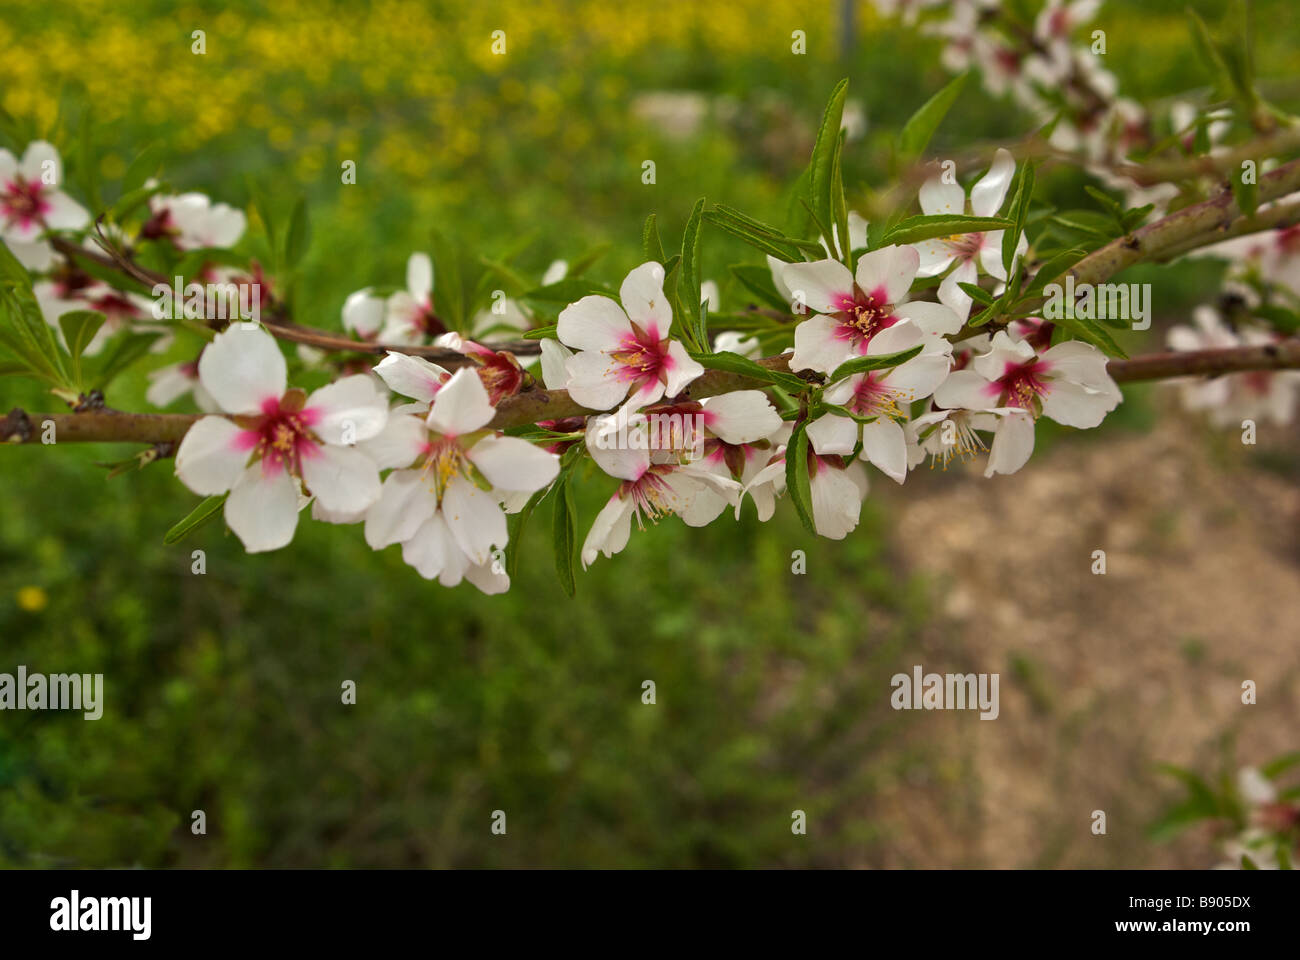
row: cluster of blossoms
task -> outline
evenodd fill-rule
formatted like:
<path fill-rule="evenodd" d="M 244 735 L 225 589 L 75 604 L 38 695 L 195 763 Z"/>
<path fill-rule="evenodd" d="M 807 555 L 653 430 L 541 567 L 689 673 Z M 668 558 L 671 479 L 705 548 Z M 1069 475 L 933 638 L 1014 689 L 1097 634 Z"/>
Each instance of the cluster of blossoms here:
<path fill-rule="evenodd" d="M 1215 869 L 1239 869 L 1246 867 L 1269 870 L 1291 869 L 1300 853 L 1295 834 L 1300 828 L 1300 804 L 1285 798 L 1275 782 L 1256 767 L 1243 767 L 1238 771 L 1235 782 L 1235 793 L 1244 827 L 1223 843 L 1224 859 Z"/>
<path fill-rule="evenodd" d="M 1009 97 L 1040 125 L 1050 125 L 1049 145 L 1079 158 L 1084 167 L 1108 187 L 1124 192 L 1129 207 L 1151 204 L 1160 210 L 1180 192 L 1171 184 L 1142 185 L 1115 170 L 1135 151 L 1155 144 L 1158 119 L 1190 154 L 1199 123 L 1212 145 L 1228 130 L 1225 120 L 1200 116 L 1193 104 L 1178 100 L 1169 105 L 1167 117 L 1153 118 L 1139 102 L 1121 95 L 1116 77 L 1103 66 L 1107 43 L 1104 31 L 1089 28 L 1101 8 L 1101 0 L 1045 0 L 1031 23 L 1022 22 L 998 0 L 915 0 L 904 4 L 904 21 L 916 22 L 918 10 L 929 8 L 938 13 L 921 25 L 921 29 L 946 41 L 940 61 L 953 74 L 977 68 L 987 91 L 996 98 Z M 883 13 L 894 13 L 899 0 L 876 0 Z"/>
<path fill-rule="evenodd" d="M 915 467 L 986 455 L 985 476 L 1017 472 L 1032 454 L 1039 416 L 1073 428 L 1095 428 L 1122 399 L 1101 351 L 1036 316 L 972 329 L 975 286 L 997 295 L 1020 278 L 1029 243 L 1022 233 L 1009 245 L 1000 229 L 869 248 L 867 222 L 853 213 L 822 244 L 824 258 L 807 262 L 767 258 L 773 291 L 790 306 L 771 328 L 786 343 L 784 388 L 701 389 L 710 359 L 682 341 L 664 264 L 650 260 L 630 270 L 615 296 L 590 294 L 563 308 L 552 328 L 521 303 L 502 296 L 454 330 L 438 315 L 433 260 L 424 252 L 410 255 L 405 287 L 388 294 L 365 288 L 345 299 L 341 323 L 361 352 L 387 354 L 374 366 L 354 358 L 333 363 L 338 379 L 310 393 L 289 386 L 289 365 L 273 334 L 260 324 L 237 321 L 214 335 L 193 360 L 153 371 L 147 399 L 165 407 L 188 393 L 203 412 L 176 449 L 175 473 L 195 494 L 224 497 L 225 522 L 250 553 L 278 549 L 292 541 L 302 509 L 321 522 L 359 525 L 375 550 L 396 546 L 418 574 L 450 586 L 467 580 L 488 594 L 506 590 L 507 515 L 521 511 L 586 462 L 613 481 L 615 491 L 593 520 L 578 552 L 584 567 L 627 546 L 632 530 L 672 515 L 698 527 L 752 503 L 761 522 L 770 519 L 794 476 L 802 515 L 819 535 L 840 540 L 856 527 L 873 468 L 901 485 Z M 158 323 L 149 300 L 80 273 L 66 247 L 57 256 L 49 241 L 63 231 L 85 231 L 90 215 L 59 190 L 59 159 L 49 144 L 36 143 L 19 160 L 0 150 L 0 205 L 4 242 L 38 275 L 32 293 L 52 327 L 70 310 L 95 309 L 107 319 L 81 353 L 94 354 L 122 330 L 151 333 L 165 350 L 173 328 Z M 152 242 L 199 259 L 197 280 L 254 287 L 263 310 L 274 312 L 273 284 L 256 263 L 243 272 L 202 258 L 238 242 L 247 226 L 243 213 L 198 194 L 155 194 L 130 245 Z M 930 218 L 993 218 L 1003 211 L 1017 170 L 1011 154 L 999 149 L 989 169 L 967 189 L 938 175 L 921 185 L 918 206 Z M 1291 416 L 1297 373 L 1271 373 L 1197 382 L 1186 389 L 1227 418 L 1263 406 L 1278 421 Z M 566 394 L 585 413 L 509 431 L 496 428 L 499 407 L 539 381 Z M 1236 253 L 1282 285 L 1295 282 L 1292 236 L 1283 231 Z M 1177 349 L 1257 342 L 1201 312 L 1197 331 L 1175 328 L 1170 340 Z M 528 370 L 504 343 L 535 327 L 541 337 L 536 365 Z M 758 359 L 759 338 L 723 330 L 712 349 Z M 704 314 L 718 309 L 718 287 L 705 281 L 699 292 Z M 556 260 L 541 279 L 544 286 L 564 280 L 568 266 Z M 305 366 L 325 366 L 325 355 L 300 346 L 298 358 Z M 440 366 L 416 355 L 425 346 L 456 359 Z"/>
<path fill-rule="evenodd" d="M 189 392 L 206 415 L 187 432 L 176 453 L 176 474 L 193 492 L 224 497 L 225 522 L 251 553 L 289 544 L 305 506 L 317 521 L 362 525 L 367 543 L 376 549 L 400 544 L 403 559 L 423 576 L 452 586 L 464 579 L 489 593 L 506 589 L 507 518 L 560 476 L 562 453 L 578 444 L 618 486 L 592 523 L 579 552 L 584 566 L 624 548 L 632 528 L 673 514 L 698 527 L 752 500 L 761 521 L 771 518 L 788 482 L 786 456 L 796 424 L 806 431 L 811 520 L 819 534 L 838 540 L 855 528 L 869 483 L 868 464 L 900 484 L 917 464 L 990 452 L 986 474 L 1015 472 L 1029 457 L 1038 415 L 1077 427 L 1095 427 L 1120 398 L 1099 351 L 1079 341 L 1052 344 L 1050 325 L 1035 320 L 955 342 L 973 305 L 960 283 L 1006 280 L 1000 231 L 873 249 L 857 257 L 854 271 L 831 256 L 812 262 L 769 261 L 774 287 L 791 302 L 789 370 L 806 376 L 818 400 L 802 413 L 773 391 L 745 389 L 693 399 L 689 389 L 706 371 L 675 335 L 663 264 L 648 261 L 629 272 L 615 297 L 588 295 L 561 310 L 551 338 L 542 339 L 536 376 L 550 389 L 563 389 L 592 415 L 539 425 L 546 437 L 514 437 L 492 427 L 498 404 L 524 390 L 531 377 L 512 354 L 489 345 L 531 327 L 536 319 L 515 301 L 500 301 L 471 319 L 471 339 L 447 327 L 435 312 L 433 261 L 423 252 L 410 256 L 405 288 L 383 297 L 368 288 L 350 295 L 343 306 L 343 325 L 358 341 L 394 347 L 372 370 L 350 362 L 339 379 L 311 393 L 289 387 L 286 357 L 265 327 L 237 322 L 216 335 L 193 361 L 155 370 L 148 398 L 163 407 Z M 197 194 L 154 198 L 136 240 L 168 243 L 179 251 L 215 249 L 236 243 L 245 229 L 244 214 Z M 51 253 L 36 290 L 50 324 L 69 309 L 99 309 L 108 318 L 88 352 L 122 329 L 152 330 L 148 300 L 81 277 Z M 37 143 L 20 164 L 0 155 L 6 197 L 24 197 L 21 215 L 4 210 L 19 232 L 5 242 L 39 247 L 48 230 L 85 228 L 87 212 L 33 178 L 52 151 Z M 1015 168 L 1004 151 L 969 192 L 935 178 L 920 189 L 924 214 L 993 216 L 1002 208 Z M 463 355 L 454 372 L 401 350 L 425 343 Z M 201 279 L 272 286 L 255 266 L 253 276 L 206 264 Z M 845 362 L 896 355 L 908 358 L 833 378 Z M 724 331 L 714 348 L 753 354 L 758 342 Z M 937 302 L 911 298 L 914 282 L 942 275 Z M 867 246 L 867 224 L 854 214 L 849 223 L 849 247 Z M 717 286 L 705 284 L 700 296 L 710 310 L 717 306 Z M 565 263 L 554 263 L 542 283 L 563 279 Z"/>
<path fill-rule="evenodd" d="M 1257 316 L 1260 307 L 1269 306 L 1293 312 L 1300 310 L 1300 227 L 1291 226 L 1225 241 L 1197 251 L 1197 255 L 1227 261 L 1228 267 L 1217 305 L 1202 305 L 1193 311 L 1192 322 L 1170 328 L 1166 339 L 1171 350 L 1184 351 L 1278 344 L 1287 337 Z M 1208 380 L 1195 378 L 1178 385 L 1186 409 L 1207 413 L 1216 427 L 1240 426 L 1245 421 L 1267 421 L 1283 427 L 1292 423 L 1300 397 L 1300 372 L 1289 370 L 1260 370 L 1226 375 Z M 1300 195 L 1291 195 L 1275 203 L 1299 200 Z"/>
<path fill-rule="evenodd" d="M 1022 23 L 997 0 L 876 0 L 880 11 L 914 25 L 923 11 L 932 14 L 920 28 L 945 40 L 942 63 L 954 73 L 977 67 L 987 90 L 996 97 L 1009 96 L 1040 123 L 1051 123 L 1050 145 L 1079 157 L 1084 168 L 1106 186 L 1124 192 L 1129 208 L 1148 204 L 1161 211 L 1180 191 L 1173 183 L 1139 184 L 1116 170 L 1134 152 L 1154 144 L 1152 119 L 1138 103 L 1119 95 L 1117 79 L 1101 65 L 1105 33 L 1087 31 L 1101 7 L 1101 0 L 1046 0 L 1031 24 Z M 1279 293 L 1291 311 L 1300 305 L 1300 228 L 1291 227 L 1223 242 L 1198 253 L 1227 259 L 1233 264 L 1225 283 L 1222 308 L 1203 306 L 1195 311 L 1192 324 L 1175 326 L 1168 334 L 1169 348 L 1178 351 L 1265 345 L 1285 338 L 1275 327 L 1250 316 L 1269 290 Z M 1187 409 L 1208 412 L 1216 425 L 1225 426 L 1262 418 L 1282 426 L 1292 422 L 1300 379 L 1293 371 L 1255 371 L 1209 379 L 1195 378 L 1180 385 Z M 1192 103 L 1180 100 L 1169 104 L 1168 133 L 1186 156 L 1196 154 L 1198 134 L 1206 141 L 1200 151 L 1213 158 L 1225 149 L 1217 144 L 1229 129 L 1228 113 L 1203 115 Z M 976 260 L 988 263 L 990 275 L 1002 279 L 996 242 L 988 259 L 968 254 L 962 268 L 949 274 L 939 292 L 940 300 L 960 312 L 971 304 L 958 284 L 974 282 Z M 946 203 L 922 193 L 924 213 L 961 212 L 960 197 Z M 978 185 L 971 197 L 972 214 L 988 215 L 975 204 Z M 1014 169 L 1009 158 L 995 162 L 990 179 L 999 166 Z M 958 237 L 954 246 L 969 243 L 969 237 Z M 1274 203 L 1295 201 L 1299 194 Z"/>

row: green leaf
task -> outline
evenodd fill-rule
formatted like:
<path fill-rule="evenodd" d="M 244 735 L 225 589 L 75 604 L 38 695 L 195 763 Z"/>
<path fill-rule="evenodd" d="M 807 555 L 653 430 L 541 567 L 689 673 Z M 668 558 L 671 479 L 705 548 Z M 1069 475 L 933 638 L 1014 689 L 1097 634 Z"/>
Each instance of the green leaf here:
<path fill-rule="evenodd" d="M 87 378 L 87 382 L 103 390 L 120 374 L 138 359 L 146 354 L 163 333 L 150 333 L 127 333 L 114 338 L 111 348 L 94 370 Z"/>
<path fill-rule="evenodd" d="M 558 339 L 557 324 L 552 324 L 545 326 L 531 329 L 526 331 L 520 335 L 522 339 L 533 339 L 537 340 L 546 339 Z"/>
<path fill-rule="evenodd" d="M 71 358 L 73 379 L 79 390 L 83 388 L 81 373 L 81 358 L 86 348 L 107 318 L 99 311 L 77 310 L 62 314 L 58 320 Z"/>
<path fill-rule="evenodd" d="M 985 306 L 992 306 L 995 302 L 995 298 L 976 283 L 971 283 L 959 282 L 958 286 L 969 296 L 975 301 Z"/>
<path fill-rule="evenodd" d="M 532 495 L 520 511 L 507 517 L 508 531 L 505 566 L 506 575 L 513 580 L 517 567 L 522 534 L 537 505 L 551 488 L 547 487 L 537 491 Z"/>
<path fill-rule="evenodd" d="M 1029 206 L 1035 184 L 1035 172 L 1032 164 L 1025 162 L 1021 167 L 1016 180 L 1016 188 L 1008 212 L 1012 215 L 1014 222 L 1012 229 L 1004 232 L 1002 243 L 1002 260 L 1005 272 L 1009 278 L 1012 274 L 1012 269 L 1020 236 L 1022 235 L 1027 218 Z"/>
<path fill-rule="evenodd" d="M 300 197 L 295 204 L 291 215 L 284 248 L 284 264 L 291 268 L 299 264 L 309 248 L 311 235 L 311 227 L 308 209 L 305 197 Z"/>
<path fill-rule="evenodd" d="M 766 305 L 787 314 L 791 307 L 777 291 L 773 283 L 770 270 L 765 267 L 749 264 L 730 266 L 731 272 L 744 287 Z"/>
<path fill-rule="evenodd" d="M 1084 191 L 1098 201 L 1122 229 L 1124 209 L 1120 203 L 1104 192 L 1089 185 L 1084 185 Z"/>
<path fill-rule="evenodd" d="M 704 219 L 711 224 L 734 236 L 763 253 L 774 257 L 785 262 L 797 262 L 803 259 L 798 248 L 791 244 L 780 242 L 743 224 L 719 215 L 716 211 L 709 211 L 704 214 Z"/>
<path fill-rule="evenodd" d="M 695 345 L 697 350 L 707 350 L 709 342 L 705 309 L 701 302 L 702 277 L 699 263 L 700 229 L 705 200 L 701 197 L 693 207 L 684 230 L 681 255 L 681 270 L 678 276 L 678 287 L 685 316 L 681 317 L 682 329 L 688 332 L 687 340 Z"/>
<path fill-rule="evenodd" d="M 1292 334 L 1300 330 L 1300 313 L 1277 305 L 1260 305 L 1252 310 L 1253 314 L 1264 320 L 1277 331 L 1286 334 Z"/>
<path fill-rule="evenodd" d="M 175 544 L 212 519 L 221 509 L 229 494 L 225 493 L 206 497 L 193 511 L 167 531 L 164 537 L 164 543 L 168 545 Z"/>
<path fill-rule="evenodd" d="M 1012 220 L 1000 217 L 989 217 L 934 215 L 906 217 L 882 236 L 877 246 L 886 246 L 894 244 L 906 245 L 936 238 L 970 233 L 1004 230 L 1015 225 Z"/>
<path fill-rule="evenodd" d="M 1121 234 L 1107 216 L 1091 210 L 1072 210 L 1058 213 L 1051 217 L 1050 221 L 1070 230 L 1106 240 L 1114 239 Z"/>
<path fill-rule="evenodd" d="M 804 390 L 809 384 L 803 379 L 789 372 L 770 369 L 740 354 L 725 351 L 716 353 L 691 353 L 692 358 L 706 368 L 718 370 L 778 385 L 787 391 L 796 392 Z"/>
<path fill-rule="evenodd" d="M 553 542 L 556 573 L 565 592 L 570 598 L 576 595 L 576 581 L 574 567 L 575 541 L 575 511 L 570 483 L 570 475 L 566 472 L 555 482 L 555 500 L 553 514 Z"/>
<path fill-rule="evenodd" d="M 834 383 L 856 374 L 880 369 L 891 368 L 911 359 L 920 353 L 925 345 L 921 344 L 907 350 L 889 354 L 866 356 L 858 357 L 845 362 L 836 368 L 829 378 L 827 383 Z"/>
<path fill-rule="evenodd" d="M 1300 765 L 1300 751 L 1295 751 L 1274 759 L 1261 767 L 1261 773 L 1270 780 L 1275 779 L 1290 768 Z"/>
<path fill-rule="evenodd" d="M 806 432 L 806 421 L 801 421 L 794 428 L 786 449 L 786 478 L 787 494 L 793 503 L 804 527 L 810 534 L 817 535 L 813 516 L 810 480 L 808 472 L 808 438 Z"/>
<path fill-rule="evenodd" d="M 833 220 L 833 192 L 836 188 L 835 179 L 835 153 L 839 142 L 843 108 L 849 79 L 845 78 L 838 83 L 832 92 L 823 115 L 814 147 L 810 166 L 809 201 L 814 218 L 826 228 Z M 822 230 L 829 245 L 831 239 L 828 230 Z"/>
<path fill-rule="evenodd" d="M 840 129 L 833 155 L 831 186 L 831 218 L 838 244 L 841 261 L 852 271 L 853 267 L 851 245 L 848 228 L 848 213 L 843 182 L 842 161 L 842 152 L 845 141 L 844 131 Z"/>
<path fill-rule="evenodd" d="M 1083 248 L 1070 248 L 1054 256 L 1038 268 L 1028 288 L 1025 292 L 1027 296 L 1032 296 L 1040 291 L 1049 283 L 1062 275 L 1088 254 Z"/>
<path fill-rule="evenodd" d="M 59 388 L 75 388 L 52 328 L 45 320 L 33 293 L 29 276 L 4 243 L 0 243 L 0 342 L 29 367 L 33 374 Z"/>
<path fill-rule="evenodd" d="M 148 180 L 157 176 L 161 169 L 164 157 L 164 149 L 161 143 L 155 142 L 145 147 L 128 166 L 121 183 L 121 192 L 123 198 L 135 191 L 142 189 Z"/>
<path fill-rule="evenodd" d="M 1128 355 L 1113 338 L 1107 329 L 1096 321 L 1077 317 L 1071 318 L 1063 317 L 1053 322 L 1068 329 L 1080 339 L 1092 344 L 1109 356 L 1126 359 Z"/>
<path fill-rule="evenodd" d="M 755 233 L 802 250 L 806 250 L 819 257 L 824 255 L 824 250 L 820 243 L 788 236 L 785 232 L 772 225 L 743 213 L 735 208 L 720 203 L 704 215 L 713 224 L 723 219 L 745 227 Z"/>
<path fill-rule="evenodd" d="M 900 153 L 906 160 L 914 159 L 922 154 L 940 124 L 961 92 L 969 76 L 968 72 L 958 75 L 926 102 L 904 125 L 899 141 Z"/>
<path fill-rule="evenodd" d="M 661 264 L 666 260 L 657 224 L 657 215 L 652 213 L 647 218 L 643 227 L 642 242 L 645 261 L 653 261 Z"/>

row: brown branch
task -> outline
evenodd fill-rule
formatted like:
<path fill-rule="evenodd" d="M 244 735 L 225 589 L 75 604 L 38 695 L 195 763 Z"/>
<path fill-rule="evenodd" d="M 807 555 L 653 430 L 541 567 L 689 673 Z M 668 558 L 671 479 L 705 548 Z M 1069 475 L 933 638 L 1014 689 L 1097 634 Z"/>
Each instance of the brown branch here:
<path fill-rule="evenodd" d="M 284 317 L 281 310 L 278 316 L 261 321 L 263 326 L 278 339 L 311 346 L 321 350 L 383 356 L 390 351 L 420 357 L 452 368 L 468 364 L 473 361 L 462 353 L 447 348 L 427 345 L 402 345 L 367 342 L 297 324 Z M 101 254 L 77 245 L 63 237 L 55 235 L 51 237 L 51 245 L 67 258 L 79 257 L 120 272 L 146 287 L 165 283 L 170 289 L 171 283 L 165 276 L 141 267 L 100 235 L 95 240 L 106 252 Z M 495 349 L 508 351 L 520 356 L 534 356 L 540 353 L 540 342 L 533 340 L 514 340 L 490 345 Z"/>
<path fill-rule="evenodd" d="M 45 422 L 53 422 L 55 442 L 127 442 L 154 444 L 180 441 L 201 414 L 137 414 L 101 411 L 29 414 L 15 409 L 4 422 L 1 441 L 17 444 L 42 442 Z M 1111 360 L 1107 369 L 1117 382 L 1147 381 L 1199 375 L 1213 376 L 1255 370 L 1300 369 L 1300 339 L 1294 338 L 1274 344 L 1211 350 L 1150 354 L 1126 360 Z M 501 402 L 491 426 L 500 430 L 544 421 L 598 413 L 576 403 L 565 390 L 531 389 Z M 740 389 L 765 387 L 764 382 L 733 373 L 712 370 L 695 380 L 685 393 L 691 399 L 700 399 Z M 757 361 L 771 370 L 788 370 L 788 353 Z"/>
<path fill-rule="evenodd" d="M 1212 376 L 1258 370 L 1300 369 L 1300 339 L 1292 338 L 1274 344 L 1195 351 L 1159 353 L 1139 356 L 1126 360 L 1111 360 L 1107 370 L 1117 382 L 1131 382 L 1203 375 Z"/>
<path fill-rule="evenodd" d="M 1283 128 L 1271 135 L 1243 144 L 1225 149 L 1221 152 L 1163 161 L 1149 161 L 1141 164 L 1119 163 L 1110 168 L 1116 173 L 1144 186 L 1191 179 L 1201 176 L 1228 178 L 1240 176 L 1242 163 L 1247 160 L 1261 161 L 1300 149 L 1300 126 Z"/>

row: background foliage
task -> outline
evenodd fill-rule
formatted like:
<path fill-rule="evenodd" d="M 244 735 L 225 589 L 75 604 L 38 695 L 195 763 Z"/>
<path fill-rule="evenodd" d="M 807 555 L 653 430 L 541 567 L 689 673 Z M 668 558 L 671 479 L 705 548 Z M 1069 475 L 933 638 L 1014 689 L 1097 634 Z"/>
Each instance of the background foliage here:
<path fill-rule="evenodd" d="M 919 759 L 887 702 L 889 675 L 911 662 L 937 588 L 892 562 L 886 513 L 869 497 L 860 529 L 844 543 L 812 542 L 787 509 L 771 524 L 660 525 L 581 578 L 576 601 L 558 592 L 540 522 L 526 536 L 518 577 L 505 598 L 427 585 L 391 551 L 373 555 L 356 530 L 304 524 L 288 550 L 250 557 L 216 523 L 174 548 L 161 535 L 196 502 L 163 466 L 106 482 L 93 461 L 119 459 L 120 450 L 26 448 L 3 451 L 0 487 L 0 670 L 104 672 L 108 704 L 99 722 L 64 714 L 5 714 L 0 723 L 0 866 L 155 866 L 779 866 L 875 864 L 892 842 L 872 815 L 877 796 L 913 772 Z M 65 149 L 73 189 L 115 195 L 116 183 L 146 144 L 159 143 L 170 183 L 242 205 L 259 190 L 282 221 L 299 191 L 310 199 L 315 229 L 295 299 L 300 321 L 334 330 L 344 296 L 361 285 L 401 283 L 406 257 L 439 229 L 492 256 L 528 239 L 518 263 L 535 276 L 551 261 L 610 245 L 591 273 L 614 284 L 639 258 L 641 223 L 652 211 L 673 237 L 699 195 L 779 221 L 829 89 L 845 74 L 868 122 L 865 139 L 846 154 L 850 183 L 884 183 L 897 127 L 945 81 L 935 42 L 886 23 L 862 3 L 852 44 L 841 37 L 838 3 L 783 0 L 695 3 L 133 3 L 2 1 L 0 27 L 0 106 Z M 1189 53 L 1181 2 L 1108 3 L 1109 65 L 1136 99 L 1170 97 L 1205 82 Z M 1025 121 L 969 84 L 931 150 L 1026 132 Z M 1258 3 L 1260 74 L 1285 77 L 1297 38 L 1287 2 Z M 699 129 L 672 136 L 647 115 L 643 93 L 704 93 Z M 1215 290 L 1216 274 L 1203 266 L 1179 272 L 1159 304 L 1170 315 Z M 726 283 L 727 265 L 751 259 L 738 242 L 715 231 L 706 235 L 704 275 Z M 111 404 L 143 410 L 144 375 L 117 382 Z M 34 388 L 6 384 L 8 404 L 50 409 Z M 579 505 L 582 532 L 609 489 L 590 483 Z M 792 843 L 788 812 L 804 808 L 818 828 Z M 1140 392 L 1119 414 L 1138 430 L 1149 422 Z M 508 839 L 487 833 L 491 810 L 509 814 Z M 207 811 L 209 836 L 190 835 L 189 811 Z M 339 185 L 340 162 L 357 161 L 357 185 Z M 339 685 L 356 680 L 358 705 L 340 706 Z M 807 551 L 809 575 L 790 574 L 793 549 Z M 508 56 L 489 54 L 494 29 L 507 31 Z M 793 29 L 807 31 L 808 55 L 790 55 Z M 189 53 L 193 29 L 207 31 L 207 56 Z M 207 551 L 207 576 L 189 573 L 194 548 Z M 658 706 L 640 704 L 644 679 L 658 683 Z M 642 160 L 656 160 L 657 184 L 641 184 Z M 191 356 L 197 344 L 181 342 L 162 363 Z M 1132 866 L 1144 863 L 1141 837 L 1133 836 Z M 1066 176 L 1051 189 L 1066 195 L 1080 186 Z M 88 130 L 84 155 L 65 148 Z M 1196 4 L 1210 18 L 1224 5 Z"/>

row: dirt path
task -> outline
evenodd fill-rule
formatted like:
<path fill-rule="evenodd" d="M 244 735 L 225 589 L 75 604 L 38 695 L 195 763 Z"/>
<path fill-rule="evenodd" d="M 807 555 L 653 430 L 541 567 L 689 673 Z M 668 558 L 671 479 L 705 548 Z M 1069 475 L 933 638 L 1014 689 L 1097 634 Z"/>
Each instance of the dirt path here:
<path fill-rule="evenodd" d="M 898 819 L 891 865 L 1037 867 L 1204 866 L 1216 861 L 1208 836 L 1200 832 L 1157 847 L 1142 832 L 1176 789 L 1154 766 L 1167 762 L 1216 773 L 1221 740 L 1235 733 L 1239 761 L 1256 763 L 1300 746 L 1300 485 L 1296 481 L 1300 442 L 1275 428 L 1262 432 L 1259 446 L 1243 447 L 1235 434 L 1214 434 L 1201 422 L 1169 410 L 1148 435 L 1120 434 L 1058 445 L 1016 475 L 983 482 L 976 470 L 921 477 L 916 489 L 881 491 L 898 518 L 896 547 L 909 567 L 932 581 L 938 602 L 935 623 L 922 639 L 921 661 L 927 670 L 1001 672 L 1001 717 L 981 722 L 974 713 L 938 712 L 921 716 L 914 732 L 928 759 L 893 792 L 883 816 Z M 1091 813 L 1098 808 L 1107 814 L 1107 836 L 1092 836 Z M 1241 705 L 1241 681 L 1258 683 L 1258 705 Z M 1092 574 L 1093 550 L 1106 551 L 1106 575 Z M 1265 459 L 1288 469 L 1261 469 Z"/>

